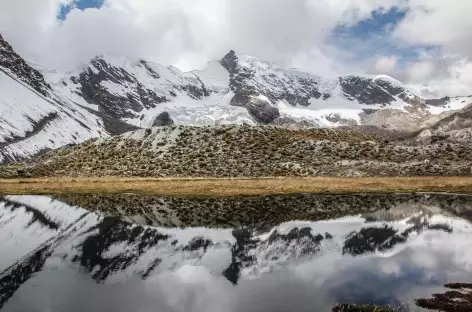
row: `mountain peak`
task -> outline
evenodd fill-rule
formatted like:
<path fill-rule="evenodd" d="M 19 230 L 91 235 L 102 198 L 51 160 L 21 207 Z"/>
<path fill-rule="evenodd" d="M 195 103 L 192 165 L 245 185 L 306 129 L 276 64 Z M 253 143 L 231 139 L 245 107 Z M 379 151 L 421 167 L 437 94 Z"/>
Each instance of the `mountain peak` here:
<path fill-rule="evenodd" d="M 4 68 L 8 72 L 13 75 L 18 79 L 32 86 L 36 91 L 40 93 L 44 96 L 47 96 L 51 90 L 51 87 L 45 81 L 43 76 L 40 72 L 33 68 L 22 58 L 17 54 L 9 43 L 3 39 L 3 38 L 0 34 L 0 67 Z"/>
<path fill-rule="evenodd" d="M 220 62 L 222 66 L 230 72 L 230 73 L 235 71 L 238 65 L 238 58 L 234 50 L 230 50 L 222 59 Z"/>
<path fill-rule="evenodd" d="M 234 50 L 230 50 L 223 58 L 232 58 L 236 57 L 237 59 L 236 52 Z"/>

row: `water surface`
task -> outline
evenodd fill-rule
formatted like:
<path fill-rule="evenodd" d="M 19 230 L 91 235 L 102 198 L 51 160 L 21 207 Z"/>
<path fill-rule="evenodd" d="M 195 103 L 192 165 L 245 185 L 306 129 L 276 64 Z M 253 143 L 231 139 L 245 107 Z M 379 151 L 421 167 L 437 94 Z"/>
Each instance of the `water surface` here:
<path fill-rule="evenodd" d="M 446 194 L 336 195 L 303 195 L 273 196 L 254 198 L 185 198 L 122 196 L 115 197 L 67 196 L 60 198 L 37 196 L 6 196 L 0 200 L 0 303 L 5 311 L 280 311 L 329 311 L 337 303 L 371 303 L 396 306 L 401 303 L 404 311 L 423 311 L 414 304 L 414 299 L 430 297 L 433 293 L 445 291 L 442 285 L 453 282 L 472 282 L 472 197 Z"/>

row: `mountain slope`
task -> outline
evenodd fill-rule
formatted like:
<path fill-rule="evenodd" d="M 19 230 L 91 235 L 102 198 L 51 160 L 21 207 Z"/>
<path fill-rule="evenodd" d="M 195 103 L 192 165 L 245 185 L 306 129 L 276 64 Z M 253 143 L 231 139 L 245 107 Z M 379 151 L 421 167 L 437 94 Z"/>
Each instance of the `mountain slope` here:
<path fill-rule="evenodd" d="M 46 97 L 39 93 L 28 85 L 19 80 L 14 76 L 0 70 L 0 162 L 20 160 L 30 157 L 44 150 L 57 148 L 72 143 L 79 143 L 90 138 L 106 134 L 99 122 L 98 118 L 84 110 L 68 107 L 58 102 L 55 98 L 50 96 Z"/>
<path fill-rule="evenodd" d="M 133 61 L 127 59 L 108 56 L 101 56 L 92 60 L 88 65 L 74 73 L 46 73 L 46 77 L 51 84 L 56 93 L 62 97 L 104 113 L 112 117 L 139 127 L 149 127 L 153 125 L 156 117 L 165 112 L 169 113 L 172 120 L 179 124 L 187 124 L 202 125 L 220 123 L 254 123 L 246 110 L 228 105 L 231 95 L 227 86 L 229 78 L 223 67 L 217 62 L 211 62 L 205 70 L 184 73 L 172 66 L 167 67 L 143 60 Z"/>
<path fill-rule="evenodd" d="M 44 96 L 46 96 L 51 93 L 51 88 L 45 81 L 43 75 L 37 70 L 30 67 L 13 49 L 3 38 L 0 33 L 0 68 L 8 73 L 16 76 L 20 80 L 25 83 L 30 85 L 38 92 Z"/>
<path fill-rule="evenodd" d="M 86 120 L 73 117 L 51 99 L 46 98 L 0 70 L 0 162 L 7 160 L 17 160 L 29 157 L 45 149 L 56 148 L 71 143 L 78 143 L 88 138 L 100 135 L 99 131 L 91 129 L 85 124 Z"/>
<path fill-rule="evenodd" d="M 43 75 L 24 61 L 1 36 L 0 38 L 0 163 L 26 159 L 44 151 L 57 148 L 69 144 L 76 144 L 95 137 L 106 136 L 110 133 L 118 134 L 137 129 L 137 127 L 127 126 L 122 122 L 97 111 L 91 107 L 79 105 L 70 98 L 61 96 L 55 93 L 50 84 L 46 82 Z M 121 129 L 121 131 L 111 131 L 114 129 Z"/>
<path fill-rule="evenodd" d="M 398 102 L 402 104 L 420 104 L 424 101 L 397 81 L 387 76 L 347 76 L 332 80 L 327 79 L 312 74 L 294 70 L 285 70 L 276 65 L 261 61 L 253 57 L 247 56 L 238 57 L 235 52 L 231 51 L 222 59 L 221 63 L 228 71 L 230 75 L 230 88 L 235 94 L 231 101 L 231 105 L 247 107 L 250 113 L 253 108 L 252 101 L 258 97 L 260 109 L 273 113 L 267 118 L 259 118 L 262 123 L 270 123 L 282 114 L 292 117 L 304 117 L 316 120 L 321 123 L 330 124 L 326 117 L 332 114 L 339 114 L 345 118 L 358 119 L 358 114 L 365 108 L 401 108 Z M 260 102 L 265 102 L 267 105 L 261 106 Z M 254 111 L 253 116 L 258 115 Z M 301 109 L 291 109 L 292 107 Z"/>
<path fill-rule="evenodd" d="M 210 61 L 205 69 L 188 72 L 183 72 L 172 66 L 164 66 L 143 60 L 134 61 L 110 56 L 98 56 L 82 67 L 72 72 L 63 72 L 46 69 L 39 66 L 35 69 L 22 59 L 4 39 L 0 36 L 0 163 L 27 159 L 44 151 L 102 136 L 115 135 L 139 129 L 173 124 L 184 125 L 247 124 L 251 125 L 270 124 L 298 128 L 366 125 L 404 131 L 416 131 L 430 126 L 468 104 L 466 98 L 427 100 L 423 99 L 401 83 L 387 76 L 365 76 L 353 75 L 329 79 L 297 70 L 288 69 L 248 56 L 239 56 L 232 50 L 221 61 Z"/>
<path fill-rule="evenodd" d="M 466 143 L 472 141 L 472 103 L 464 108 L 459 110 L 440 120 L 431 126 L 425 129 L 418 135 L 417 139 L 422 142 L 435 142 L 439 141 L 452 142 L 459 142 Z"/>
<path fill-rule="evenodd" d="M 414 145 L 367 131 L 348 131 L 344 129 L 308 129 L 294 130 L 283 127 L 267 126 L 240 126 L 236 125 L 205 127 L 173 126 L 142 129 L 114 137 L 88 141 L 78 145 L 57 150 L 37 158 L 34 163 L 0 167 L 0 177 L 102 177 L 113 176 L 124 177 L 257 177 L 282 176 L 340 176 L 344 177 L 379 176 L 459 176 L 470 175 L 472 163 L 472 147 L 467 144 L 434 144 Z"/>
<path fill-rule="evenodd" d="M 427 101 L 393 78 L 386 76 L 351 75 L 334 79 L 328 79 L 298 70 L 284 69 L 274 64 L 268 63 L 249 56 L 238 56 L 233 50 L 219 61 L 211 61 L 205 69 L 185 73 L 172 66 L 167 67 L 151 62 L 106 56 L 97 57 L 75 73 L 56 74 L 52 80 L 46 75 L 56 93 L 83 105 L 89 105 L 115 118 L 140 127 L 148 127 L 154 124 L 155 117 L 166 111 L 177 124 L 190 125 L 205 125 L 222 123 L 275 124 L 303 124 L 316 127 L 363 124 L 389 126 L 395 129 L 408 130 L 416 126 L 416 119 L 421 118 L 427 119 L 432 115 L 438 114 L 447 107 L 445 101 Z M 390 115 L 409 117 L 407 126 L 386 122 L 371 117 L 366 121 L 360 116 L 366 111 L 373 112 L 387 109 L 393 111 Z"/>

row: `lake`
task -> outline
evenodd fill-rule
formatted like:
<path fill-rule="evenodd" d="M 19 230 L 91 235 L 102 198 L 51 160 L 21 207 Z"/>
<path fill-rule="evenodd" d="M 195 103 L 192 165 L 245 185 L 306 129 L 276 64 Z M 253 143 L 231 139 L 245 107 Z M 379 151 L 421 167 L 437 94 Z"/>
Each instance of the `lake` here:
<path fill-rule="evenodd" d="M 433 294 L 445 292 L 444 283 L 472 283 L 472 197 L 464 195 L 436 194 L 344 195 L 318 195 L 302 194 L 282 196 L 243 197 L 161 197 L 126 194 L 117 196 L 71 195 L 57 197 L 39 196 L 6 196 L 0 198 L 0 306 L 3 311 L 228 311 L 332 311 L 333 306 L 340 303 L 390 305 L 401 311 L 426 311 L 415 305 L 415 298 L 430 298 Z"/>

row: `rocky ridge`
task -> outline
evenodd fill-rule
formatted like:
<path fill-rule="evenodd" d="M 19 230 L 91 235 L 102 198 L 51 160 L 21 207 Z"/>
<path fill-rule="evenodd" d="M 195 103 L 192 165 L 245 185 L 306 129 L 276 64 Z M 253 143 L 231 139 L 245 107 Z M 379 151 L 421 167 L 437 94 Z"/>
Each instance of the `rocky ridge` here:
<path fill-rule="evenodd" d="M 37 70 L 33 68 L 22 58 L 17 54 L 8 42 L 6 42 L 0 34 L 0 68 L 4 71 L 15 76 L 20 80 L 25 83 L 30 85 L 38 92 L 44 96 L 48 96 L 52 91 L 50 86 L 44 79 L 43 75 Z"/>
<path fill-rule="evenodd" d="M 97 57 L 71 77 L 60 77 L 53 86 L 59 93 L 70 94 L 76 100 L 95 105 L 112 116 L 140 126 L 149 126 L 155 116 L 169 109 L 171 117 L 177 118 L 178 114 L 196 114 L 189 120 L 202 119 L 201 112 L 184 110 L 190 102 L 209 107 L 221 106 L 234 114 L 238 111 L 231 107 L 241 107 L 247 110 L 245 121 L 266 124 L 274 122 L 282 116 L 294 117 L 288 108 L 280 109 L 281 103 L 286 103 L 289 107 L 300 108 L 297 119 L 310 121 L 313 126 L 332 124 L 358 123 L 356 115 L 369 107 L 380 109 L 391 108 L 402 111 L 400 103 L 419 107 L 427 112 L 430 105 L 399 82 L 387 76 L 348 76 L 330 80 L 316 75 L 294 70 L 287 70 L 249 56 L 238 56 L 233 50 L 219 61 L 210 62 L 204 70 L 185 73 L 172 66 L 168 67 L 142 60 L 135 61 L 107 56 Z M 342 116 L 335 122 L 324 117 L 332 114 L 343 114 L 336 111 L 336 107 L 330 112 L 319 111 L 319 106 L 333 107 L 330 101 L 342 102 L 340 109 L 347 105 L 354 115 Z M 210 118 L 218 120 L 218 116 L 204 116 Z M 315 100 L 317 108 L 311 109 Z M 310 108 L 306 113 L 302 108 Z M 433 105 L 445 105 L 441 102 Z M 193 120 L 190 125 L 195 124 Z"/>
<path fill-rule="evenodd" d="M 455 112 L 425 129 L 421 131 L 416 139 L 420 142 L 434 143 L 439 141 L 444 142 L 452 142 L 469 143 L 472 139 L 472 102 L 471 104 L 462 109 Z"/>
<path fill-rule="evenodd" d="M 82 97 L 87 103 L 97 105 L 99 110 L 105 112 L 110 116 L 120 119 L 141 117 L 140 111 L 154 108 L 161 103 L 168 102 L 180 92 L 184 93 L 192 99 L 197 100 L 209 95 L 209 91 L 196 75 L 182 73 L 176 68 L 168 68 L 141 60 L 135 64 L 131 64 L 125 60 L 101 56 L 93 59 L 88 66 L 77 75 L 69 78 L 76 89 L 76 94 Z M 164 75 L 173 76 L 171 82 L 169 78 Z"/>

